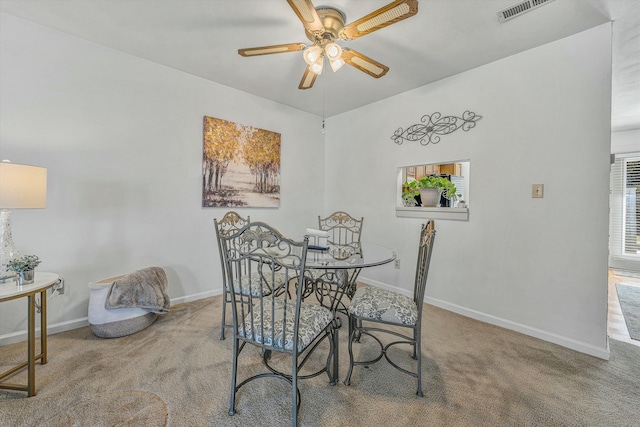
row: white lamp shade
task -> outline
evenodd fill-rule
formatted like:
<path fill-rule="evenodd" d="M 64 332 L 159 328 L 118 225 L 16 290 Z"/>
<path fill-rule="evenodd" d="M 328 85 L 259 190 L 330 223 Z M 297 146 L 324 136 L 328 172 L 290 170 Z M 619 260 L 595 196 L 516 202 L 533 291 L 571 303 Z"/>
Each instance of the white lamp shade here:
<path fill-rule="evenodd" d="M 5 209 L 36 208 L 46 208 L 47 181 L 47 168 L 10 163 L 8 162 L 0 162 L 0 208 Z"/>
<path fill-rule="evenodd" d="M 342 53 L 342 49 L 341 48 L 338 44 L 334 43 L 330 43 L 325 46 L 325 51 L 329 60 L 334 61 L 341 57 Z"/>
<path fill-rule="evenodd" d="M 309 66 L 309 70 L 314 73 L 318 75 L 322 73 L 324 62 L 324 57 L 322 54 L 319 59 L 315 62 Z"/>
<path fill-rule="evenodd" d="M 332 60 L 329 61 L 331 67 L 334 72 L 338 71 L 345 63 L 345 61 L 341 58 L 339 57 L 338 59 Z"/>
<path fill-rule="evenodd" d="M 311 65 L 318 61 L 318 60 L 322 54 L 322 48 L 319 46 L 315 44 L 305 49 L 303 53 L 303 57 L 306 63 L 310 65 Z"/>

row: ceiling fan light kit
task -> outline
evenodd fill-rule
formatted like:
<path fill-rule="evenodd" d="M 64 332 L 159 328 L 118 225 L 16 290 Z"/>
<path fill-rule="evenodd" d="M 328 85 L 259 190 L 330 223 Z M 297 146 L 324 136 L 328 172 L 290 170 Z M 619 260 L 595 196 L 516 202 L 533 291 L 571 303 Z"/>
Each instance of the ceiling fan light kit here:
<path fill-rule="evenodd" d="M 314 74 L 319 75 L 322 73 L 324 64 L 324 56 L 322 53 L 320 56 L 313 64 L 309 65 L 309 70 L 314 73 Z"/>
<path fill-rule="evenodd" d="M 340 58 L 342 53 L 342 51 L 341 47 L 337 44 L 332 42 L 332 43 L 327 44 L 325 47 L 325 52 L 327 56 L 327 58 L 331 61 L 335 61 L 335 60 Z"/>
<path fill-rule="evenodd" d="M 311 46 L 310 46 L 305 49 L 303 53 L 303 57 L 305 61 L 308 65 L 314 64 L 321 57 L 322 53 L 322 49 L 319 45 L 315 44 Z"/>
<path fill-rule="evenodd" d="M 307 65 L 299 85 L 299 89 L 308 89 L 312 87 L 316 78 L 323 70 L 325 56 L 334 72 L 341 68 L 345 63 L 375 78 L 381 77 L 387 73 L 388 67 L 354 50 L 338 45 L 336 40 L 351 40 L 365 35 L 415 15 L 418 11 L 418 0 L 396 0 L 369 14 L 349 24 L 345 25 L 346 18 L 343 12 L 335 8 L 324 6 L 316 8 L 310 0 L 286 0 L 289 5 L 303 24 L 307 38 L 312 42 L 311 46 L 300 43 L 267 46 L 251 48 L 239 49 L 238 53 L 244 57 L 299 51 L 303 51 L 303 58 Z"/>
<path fill-rule="evenodd" d="M 330 60 L 330 65 L 333 71 L 335 72 L 339 70 L 345 63 L 345 61 L 340 57 L 338 57 L 338 58 L 334 60 Z"/>

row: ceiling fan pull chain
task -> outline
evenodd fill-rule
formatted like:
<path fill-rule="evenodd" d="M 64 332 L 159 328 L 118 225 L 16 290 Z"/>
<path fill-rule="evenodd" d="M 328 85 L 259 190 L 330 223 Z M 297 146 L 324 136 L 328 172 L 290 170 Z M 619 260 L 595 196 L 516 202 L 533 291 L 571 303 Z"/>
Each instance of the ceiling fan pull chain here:
<path fill-rule="evenodd" d="M 323 93 L 322 98 L 322 126 L 321 131 L 324 135 L 325 131 L 325 93 L 326 93 L 325 89 L 325 85 L 324 78 L 322 78 L 322 89 Z"/>

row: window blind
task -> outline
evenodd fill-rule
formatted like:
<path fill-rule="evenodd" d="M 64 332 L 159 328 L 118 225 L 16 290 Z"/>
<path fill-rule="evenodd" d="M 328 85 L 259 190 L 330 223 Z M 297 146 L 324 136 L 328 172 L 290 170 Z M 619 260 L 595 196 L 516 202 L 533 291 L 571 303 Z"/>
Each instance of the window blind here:
<path fill-rule="evenodd" d="M 640 153 L 617 156 L 615 162 L 611 167 L 610 186 L 610 214 L 609 263 L 611 267 L 640 271 Z"/>

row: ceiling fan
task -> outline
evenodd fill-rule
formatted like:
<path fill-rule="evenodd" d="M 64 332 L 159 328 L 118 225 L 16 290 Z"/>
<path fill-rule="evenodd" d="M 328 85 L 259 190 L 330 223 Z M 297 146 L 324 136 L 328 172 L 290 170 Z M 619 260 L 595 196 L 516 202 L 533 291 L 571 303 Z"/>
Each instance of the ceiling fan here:
<path fill-rule="evenodd" d="M 337 71 L 345 63 L 375 78 L 383 77 L 390 68 L 354 50 L 338 45 L 336 40 L 352 40 L 360 37 L 415 15 L 418 11 L 418 0 L 396 0 L 369 14 L 345 26 L 345 14 L 336 8 L 326 6 L 314 7 L 311 0 L 286 0 L 304 26 L 307 38 L 312 42 L 311 46 L 301 43 L 284 44 L 241 49 L 237 50 L 239 54 L 246 57 L 299 51 L 303 51 L 304 60 L 308 64 L 298 87 L 300 89 L 308 89 L 312 87 L 318 75 L 322 73 L 325 55 L 333 71 Z"/>

